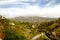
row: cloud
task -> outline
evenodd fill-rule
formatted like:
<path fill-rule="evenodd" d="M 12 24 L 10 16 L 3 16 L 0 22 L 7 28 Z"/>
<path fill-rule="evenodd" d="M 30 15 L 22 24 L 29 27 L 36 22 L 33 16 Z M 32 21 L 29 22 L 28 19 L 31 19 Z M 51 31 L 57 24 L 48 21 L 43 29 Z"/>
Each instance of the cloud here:
<path fill-rule="evenodd" d="M 1 2 L 0 0 L 0 5 L 2 5 L 12 3 L 18 1 L 16 0 L 2 0 Z"/>
<path fill-rule="evenodd" d="M 18 0 L 21 1 L 31 1 L 29 0 Z"/>
<path fill-rule="evenodd" d="M 15 0 L 9 0 L 7 1 L 6 1 L 2 2 L 4 1 L 0 2 L 0 15 L 4 15 L 3 16 L 11 18 L 11 17 L 22 16 L 40 16 L 47 17 L 51 17 L 55 18 L 56 17 L 60 17 L 60 6 L 59 2 L 60 4 L 59 0 L 58 1 L 56 0 L 17 0 L 19 1 Z M 51 7 L 52 6 L 54 7 Z"/>
<path fill-rule="evenodd" d="M 36 15 L 34 14 L 37 13 L 39 9 L 38 7 L 34 6 L 27 6 L 29 7 L 25 9 L 19 8 L 12 8 L 4 9 L 0 9 L 0 14 L 1 12 L 0 16 L 1 15 L 9 17 L 13 17 L 20 16 L 25 16 L 30 15 L 28 16 L 32 15 Z M 34 7 L 34 8 L 33 9 L 33 7 Z"/>
<path fill-rule="evenodd" d="M 35 6 L 46 7 L 47 6 L 47 7 L 52 7 L 60 3 L 60 2 L 59 0 L 6 0 L 6 1 L 2 1 L 0 2 L 0 8 L 23 7 L 23 6 L 25 7 L 29 5 L 32 5 L 32 6 L 35 5 Z M 24 5 L 22 6 L 22 5 Z M 18 5 L 19 4 L 19 5 Z"/>
<path fill-rule="evenodd" d="M 52 7 L 59 4 L 60 6 L 60 0 L 51 0 L 45 5 L 51 7 L 52 5 Z"/>
<path fill-rule="evenodd" d="M 2 15 L 6 17 L 10 17 L 11 19 L 11 17 L 22 16 L 38 16 L 49 17 L 56 18 L 60 17 L 60 5 L 56 5 L 55 7 L 46 7 L 42 9 L 38 6 L 30 6 L 32 5 L 28 6 L 26 9 L 18 8 L 12 8 L 4 9 L 0 9 L 0 13 L 2 13 L 0 15 Z"/>
<path fill-rule="evenodd" d="M 5 0 L 0 0 L 1 1 L 7 1 Z"/>
<path fill-rule="evenodd" d="M 7 4 L 5 5 L 0 5 L 0 8 L 18 8 L 16 7 L 21 8 L 25 8 L 26 5 L 22 4 Z"/>

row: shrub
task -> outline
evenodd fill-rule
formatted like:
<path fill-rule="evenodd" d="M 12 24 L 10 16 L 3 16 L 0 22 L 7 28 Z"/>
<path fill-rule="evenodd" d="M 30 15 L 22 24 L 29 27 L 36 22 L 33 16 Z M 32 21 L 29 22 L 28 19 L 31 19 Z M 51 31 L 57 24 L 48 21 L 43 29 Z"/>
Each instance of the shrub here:
<path fill-rule="evenodd" d="M 18 34 L 14 32 L 9 29 L 6 29 L 5 32 L 5 39 L 3 40 L 27 40 L 27 38 L 22 35 L 18 35 Z"/>

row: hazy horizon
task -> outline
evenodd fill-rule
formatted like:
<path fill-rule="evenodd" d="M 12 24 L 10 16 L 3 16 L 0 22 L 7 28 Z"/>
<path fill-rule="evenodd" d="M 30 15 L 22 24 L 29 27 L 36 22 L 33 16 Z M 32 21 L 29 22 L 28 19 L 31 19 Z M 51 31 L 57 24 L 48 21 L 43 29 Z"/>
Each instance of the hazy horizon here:
<path fill-rule="evenodd" d="M 0 15 L 4 16 L 5 17 L 10 18 L 20 16 L 38 16 L 45 17 L 58 18 L 60 17 L 60 0 L 0 0 Z"/>

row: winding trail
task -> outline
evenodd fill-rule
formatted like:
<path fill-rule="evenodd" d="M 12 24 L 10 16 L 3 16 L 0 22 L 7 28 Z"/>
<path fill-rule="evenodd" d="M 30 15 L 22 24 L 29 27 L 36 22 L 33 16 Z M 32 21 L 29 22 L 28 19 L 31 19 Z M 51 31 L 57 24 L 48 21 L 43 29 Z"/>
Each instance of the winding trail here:
<path fill-rule="evenodd" d="M 42 33 L 35 36 L 30 40 L 36 40 L 40 37 L 46 34 L 42 32 Z"/>

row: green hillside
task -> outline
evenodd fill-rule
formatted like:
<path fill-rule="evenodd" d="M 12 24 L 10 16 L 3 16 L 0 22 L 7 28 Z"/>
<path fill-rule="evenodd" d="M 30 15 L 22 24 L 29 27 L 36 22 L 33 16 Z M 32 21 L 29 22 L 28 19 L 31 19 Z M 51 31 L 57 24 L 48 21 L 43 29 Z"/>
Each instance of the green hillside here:
<path fill-rule="evenodd" d="M 35 40 L 50 40 L 48 39 L 53 40 L 60 40 L 60 18 L 57 20 L 51 21 L 47 21 L 40 23 L 42 22 L 32 22 L 34 23 L 27 22 L 23 22 L 15 20 L 11 20 L 6 18 L 1 19 L 3 18 L 0 18 L 0 38 L 4 40 L 30 40 L 35 36 L 42 33 L 42 31 L 45 35 L 42 36 Z M 47 38 L 46 39 L 46 37 L 47 37 Z"/>

